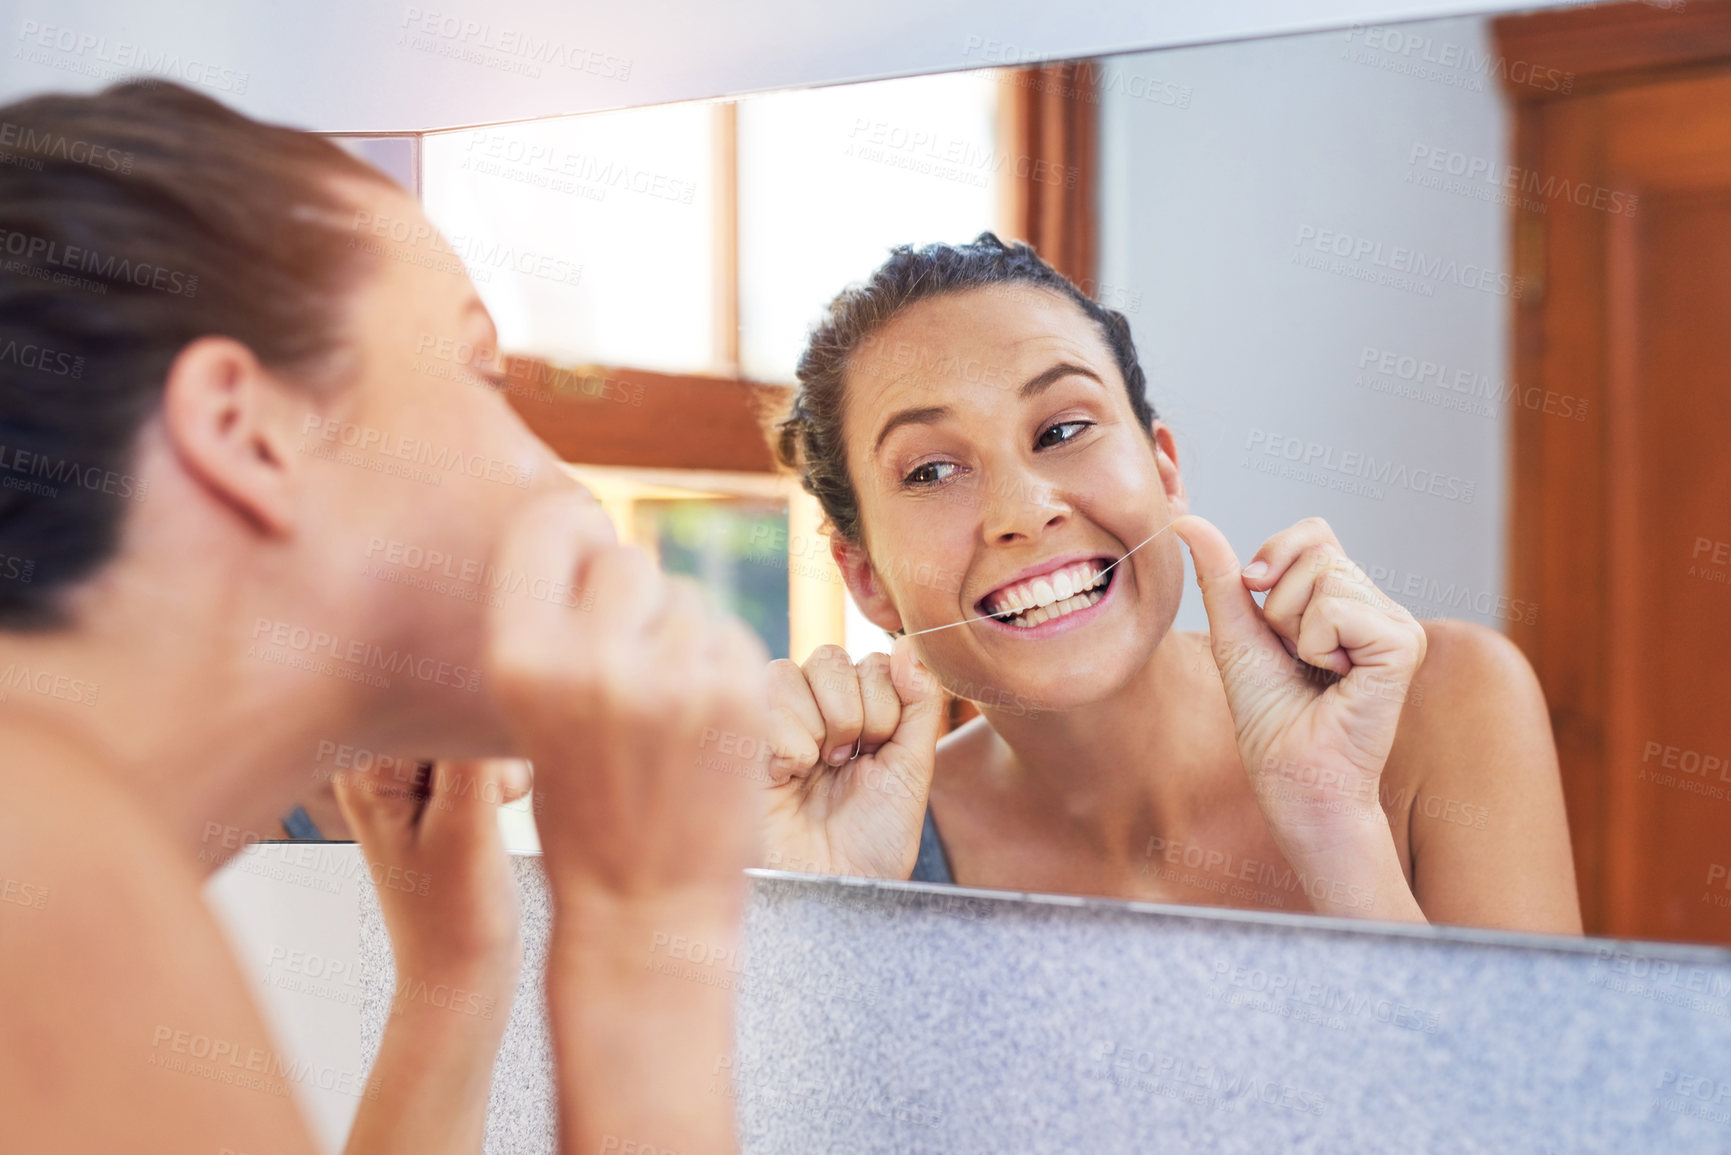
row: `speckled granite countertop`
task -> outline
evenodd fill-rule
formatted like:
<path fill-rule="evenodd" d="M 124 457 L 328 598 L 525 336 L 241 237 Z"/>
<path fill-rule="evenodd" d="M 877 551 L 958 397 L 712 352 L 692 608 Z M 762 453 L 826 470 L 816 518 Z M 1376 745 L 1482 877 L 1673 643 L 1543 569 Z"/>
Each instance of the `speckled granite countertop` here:
<path fill-rule="evenodd" d="M 754 872 L 743 958 L 708 959 L 689 950 L 671 973 L 739 989 L 739 1055 L 710 1088 L 737 1100 L 743 1148 L 752 1155 L 968 1153 L 1248 1152 L 1731 1153 L 1731 951 L 1343 921 Z M 550 914 L 539 858 L 514 858 L 524 900 L 525 972 L 493 1082 L 486 1155 L 538 1155 L 555 1151 L 551 1059 L 541 987 Z M 381 1035 L 392 985 L 388 944 L 374 897 L 362 894 L 361 965 L 372 995 L 363 1004 L 363 1050 L 369 1062 Z"/>

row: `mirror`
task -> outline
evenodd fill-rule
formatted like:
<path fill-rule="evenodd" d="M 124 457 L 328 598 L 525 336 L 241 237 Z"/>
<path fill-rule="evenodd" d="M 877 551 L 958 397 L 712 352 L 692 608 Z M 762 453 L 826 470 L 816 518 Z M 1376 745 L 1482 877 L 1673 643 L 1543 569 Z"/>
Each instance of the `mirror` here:
<path fill-rule="evenodd" d="M 760 418 L 784 410 L 807 334 L 839 289 L 870 276 L 895 244 L 966 243 L 985 231 L 1026 241 L 1092 299 L 1126 318 L 1191 509 L 1218 525 L 1241 560 L 1301 518 L 1325 518 L 1371 597 L 1390 599 L 1422 622 L 1463 621 L 1507 638 L 1532 669 L 1545 700 L 1528 710 L 1557 751 L 1503 755 L 1534 771 L 1522 790 L 1560 789 L 1575 880 L 1587 933 L 1731 943 L 1731 747 L 1722 719 L 1731 673 L 1720 657 L 1731 638 L 1731 525 L 1723 511 L 1731 422 L 1712 304 L 1724 301 L 1731 138 L 1707 116 L 1725 83 L 1684 49 L 1643 51 L 1636 71 L 1557 38 L 1555 15 L 1426 21 L 1023 67 L 1013 45 L 973 45 L 974 71 L 430 133 L 416 138 L 416 181 L 441 238 L 425 254 L 471 274 L 500 328 L 503 355 L 427 334 L 414 353 L 424 372 L 445 376 L 498 355 L 514 405 L 606 502 L 623 534 L 702 583 L 757 630 L 773 656 L 802 661 L 822 644 L 887 653 L 890 637 L 860 609 L 831 557 L 824 511 L 770 460 Z M 1171 838 L 1138 815 L 1114 824 L 1129 873 L 1080 892 L 1273 910 L 1309 908 L 1283 864 L 1232 832 Z M 1384 813 L 1488 847 L 1521 842 L 1530 810 L 1498 780 L 1440 790 L 1410 775 L 1377 791 Z M 1013 828 L 1017 806 L 944 791 L 941 761 L 934 807 L 969 886 L 1065 890 L 1063 863 L 1033 875 L 999 869 L 988 830 Z M 965 727 L 981 703 L 1026 735 L 1072 702 L 960 665 L 936 673 L 955 694 L 944 726 Z M 386 542 L 361 563 L 414 597 L 476 596 L 486 576 L 445 573 L 413 543 Z M 1466 760 L 1500 747 L 1497 729 L 1448 693 L 1403 701 Z M 894 369 L 968 387 L 1004 378 L 1005 366 L 917 340 L 885 353 Z M 905 588 L 929 591 L 962 581 L 936 531 L 885 560 Z M 1171 630 L 1205 632 L 1209 620 L 1187 569 Z M 1629 5 L 1627 44 L 1653 44 L 1668 6 Z M 986 489 L 984 505 L 1027 504 L 1028 491 Z M 1149 555 L 1190 562 L 1169 534 Z M 1493 864 L 1472 885 L 1500 886 Z"/>

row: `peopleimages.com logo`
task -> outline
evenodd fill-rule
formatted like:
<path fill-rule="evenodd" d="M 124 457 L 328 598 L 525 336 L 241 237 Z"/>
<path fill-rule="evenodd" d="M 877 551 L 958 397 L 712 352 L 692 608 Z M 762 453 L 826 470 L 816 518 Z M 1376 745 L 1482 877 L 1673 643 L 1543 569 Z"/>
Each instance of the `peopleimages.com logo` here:
<path fill-rule="evenodd" d="M 1431 296 L 1437 283 L 1452 283 L 1464 288 L 1519 299 L 1523 288 L 1521 279 L 1488 264 L 1459 260 L 1406 245 L 1389 244 L 1377 239 L 1305 224 L 1298 230 L 1292 261 L 1297 264 Z"/>
<path fill-rule="evenodd" d="M 136 80 L 139 73 L 149 77 L 205 87 L 238 96 L 246 94 L 251 74 L 176 51 L 108 37 L 68 26 L 45 25 L 33 20 L 23 20 L 20 27 L 15 58 L 105 80 Z"/>
<path fill-rule="evenodd" d="M 1297 480 L 1321 478 L 1341 483 L 1327 485 L 1382 500 L 1384 488 L 1414 492 L 1469 504 L 1475 499 L 1476 482 L 1431 468 L 1410 466 L 1406 463 L 1363 451 L 1346 449 L 1258 428 L 1249 429 L 1245 445 L 1247 464 L 1258 464 L 1258 458 L 1271 459 L 1291 465 Z M 1263 468 L 1261 472 L 1276 472 L 1271 468 Z"/>
<path fill-rule="evenodd" d="M 328 454 L 339 448 L 351 450 L 362 456 L 353 464 L 365 464 L 368 454 L 374 455 L 377 464 L 394 460 L 427 467 L 433 471 L 429 476 L 438 479 L 450 473 L 527 488 L 535 475 L 534 465 L 490 458 L 482 454 L 469 453 L 368 426 L 308 414 L 302 425 L 303 443 L 311 438 L 326 443 Z"/>
<path fill-rule="evenodd" d="M 150 262 L 76 245 L 64 244 L 57 239 L 9 230 L 0 229 L 0 251 L 31 264 L 40 263 L 73 273 L 89 274 L 102 283 L 114 284 L 123 283 L 188 298 L 196 297 L 199 283 L 198 276 Z"/>

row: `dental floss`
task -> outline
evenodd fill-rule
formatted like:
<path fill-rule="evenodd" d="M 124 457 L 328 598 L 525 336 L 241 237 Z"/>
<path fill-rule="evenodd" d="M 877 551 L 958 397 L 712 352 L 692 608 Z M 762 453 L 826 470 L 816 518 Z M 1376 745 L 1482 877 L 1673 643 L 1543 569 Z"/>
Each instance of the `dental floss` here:
<path fill-rule="evenodd" d="M 1169 521 L 1166 525 L 1132 548 L 1125 554 L 1101 570 L 1102 576 L 1138 550 L 1151 542 L 1172 527 L 1174 523 Z M 995 619 L 998 615 L 985 615 L 978 617 L 967 618 L 957 622 L 930 628 L 905 635 L 910 638 L 978 621 Z"/>

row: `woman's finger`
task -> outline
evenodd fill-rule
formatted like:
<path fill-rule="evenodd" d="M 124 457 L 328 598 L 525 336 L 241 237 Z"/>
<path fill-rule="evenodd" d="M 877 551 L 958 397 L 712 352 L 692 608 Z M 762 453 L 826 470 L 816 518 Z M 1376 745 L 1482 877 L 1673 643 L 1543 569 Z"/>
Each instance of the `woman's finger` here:
<path fill-rule="evenodd" d="M 1345 555 L 1332 529 L 1323 518 L 1314 517 L 1305 519 L 1270 537 L 1243 568 L 1244 585 L 1255 591 L 1267 591 L 1280 581 L 1295 561 L 1309 549 L 1319 545 L 1331 545 Z"/>
<path fill-rule="evenodd" d="M 874 652 L 861 661 L 857 668 L 860 681 L 864 718 L 859 739 L 861 752 L 867 754 L 874 752 L 894 735 L 898 727 L 902 710 L 901 700 L 891 678 L 890 655 Z"/>
<path fill-rule="evenodd" d="M 422 785 L 425 768 L 422 764 L 396 759 L 379 759 L 373 768 L 366 771 L 344 770 L 332 776 L 333 794 L 349 826 L 363 846 L 377 845 L 411 836 L 423 810 L 425 795 Z M 388 761 L 405 769 L 405 773 L 395 774 L 380 770 L 378 766 Z"/>
<path fill-rule="evenodd" d="M 488 836 L 497 829 L 497 808 L 505 802 L 507 779 L 517 775 L 517 767 L 526 767 L 527 763 L 517 759 L 474 759 L 445 761 L 435 764 L 432 774 L 432 787 L 421 823 L 421 836 L 429 838 L 458 837 L 469 839 Z"/>
<path fill-rule="evenodd" d="M 1305 608 L 1314 600 L 1336 563 L 1344 561 L 1344 555 L 1330 542 L 1316 542 L 1307 547 L 1292 561 L 1267 593 L 1262 605 L 1263 616 L 1269 627 L 1289 645 L 1289 652 L 1295 652 Z"/>
<path fill-rule="evenodd" d="M 1423 659 L 1427 641 L 1423 628 L 1404 608 L 1397 605 L 1386 607 L 1350 597 L 1324 596 L 1315 602 L 1315 615 L 1325 623 L 1314 626 L 1318 640 L 1333 635 L 1335 646 L 1348 656 L 1351 668 L 1375 669 L 1382 677 L 1404 678 L 1416 669 Z"/>
<path fill-rule="evenodd" d="M 1298 659 L 1314 667 L 1329 670 L 1344 677 L 1353 667 L 1353 660 L 1343 644 L 1337 623 L 1342 619 L 1341 609 L 1350 604 L 1325 597 L 1318 597 L 1308 602 L 1298 629 L 1294 630 L 1295 655 Z"/>
<path fill-rule="evenodd" d="M 530 794 L 533 788 L 533 768 L 531 763 L 522 759 L 506 759 L 499 772 L 499 779 L 502 790 L 502 804 L 510 804 Z"/>
<path fill-rule="evenodd" d="M 663 618 L 673 607 L 668 603 L 675 587 L 643 549 L 632 546 L 618 546 L 599 551 L 587 568 L 584 595 L 592 594 L 594 611 L 606 614 L 617 635 L 633 637 L 660 629 Z"/>
<path fill-rule="evenodd" d="M 758 739 L 763 731 L 747 728 L 732 718 L 721 719 L 723 726 L 713 726 L 717 719 L 706 713 L 701 704 L 711 698 L 720 678 L 715 647 L 715 615 L 702 588 L 690 578 L 681 576 L 663 579 L 662 606 L 649 627 L 648 651 L 652 661 L 652 675 L 669 685 L 686 688 L 677 705 L 660 719 L 670 735 L 688 731 L 695 750 L 703 750 L 705 727 L 735 734 L 739 738 Z"/>
<path fill-rule="evenodd" d="M 858 673 L 850 656 L 841 646 L 825 645 L 817 648 L 802 666 L 824 721 L 824 731 L 822 759 L 828 766 L 844 765 L 854 754 L 864 722 L 864 708 Z"/>
<path fill-rule="evenodd" d="M 903 637 L 894 642 L 890 659 L 890 675 L 901 704 L 898 727 L 889 743 L 879 751 L 878 758 L 912 779 L 908 784 L 915 798 L 924 800 L 935 765 L 935 749 L 942 732 L 946 709 L 946 693 L 940 682 L 918 657 L 915 639 Z"/>
<path fill-rule="evenodd" d="M 505 577 L 507 587 L 489 613 L 488 670 L 504 677 L 506 689 L 563 667 L 570 661 L 572 602 L 581 602 L 592 562 L 617 544 L 616 531 L 592 496 L 579 489 L 537 501 L 516 516 L 505 530 L 494 556 L 495 572 Z"/>
<path fill-rule="evenodd" d="M 781 785 L 792 777 L 805 777 L 820 764 L 825 729 L 821 712 L 803 670 L 790 660 L 778 659 L 770 664 L 767 671 L 769 684 L 768 699 L 767 742 L 770 753 L 768 769 L 772 784 Z"/>

